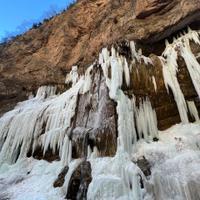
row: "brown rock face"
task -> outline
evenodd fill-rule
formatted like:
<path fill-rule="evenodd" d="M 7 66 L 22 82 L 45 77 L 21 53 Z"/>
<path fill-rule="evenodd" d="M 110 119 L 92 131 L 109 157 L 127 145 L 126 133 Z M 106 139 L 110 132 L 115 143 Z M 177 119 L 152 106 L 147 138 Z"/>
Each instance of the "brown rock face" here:
<path fill-rule="evenodd" d="M 114 156 L 116 152 L 117 140 L 117 117 L 115 109 L 115 103 L 109 98 L 108 94 L 108 90 L 105 81 L 105 77 L 103 76 L 103 72 L 99 69 L 93 71 L 92 78 L 93 83 L 90 92 L 84 95 L 80 95 L 77 107 L 76 114 L 72 123 L 72 131 L 71 135 L 73 150 L 73 158 L 86 157 L 88 147 L 89 145 L 92 151 L 95 146 L 99 151 L 100 156 Z"/>
<path fill-rule="evenodd" d="M 40 85 L 55 84 L 63 87 L 65 76 L 70 69 L 72 65 L 77 64 L 82 67 L 86 67 L 95 60 L 101 48 L 122 39 L 137 40 L 147 43 L 154 43 L 166 37 L 193 22 L 198 20 L 200 13 L 200 0 L 176 0 L 172 1 L 156 0 L 135 1 L 131 0 L 124 1 L 118 0 L 97 0 L 93 1 L 85 0 L 80 0 L 73 7 L 40 26 L 39 28 L 30 30 L 23 35 L 16 38 L 7 44 L 0 45 L 0 114 L 12 108 L 18 102 L 26 99 L 29 93 L 35 91 Z M 136 19 L 135 15 L 139 18 L 149 16 L 145 19 Z"/>
<path fill-rule="evenodd" d="M 53 185 L 55 188 L 58 187 L 62 187 L 64 183 L 65 179 L 65 177 L 69 169 L 69 167 L 67 166 L 63 168 L 61 172 L 58 176 L 58 177 L 55 181 Z"/>
<path fill-rule="evenodd" d="M 169 4 L 174 4 L 174 0 L 145 0 L 143 1 L 136 1 L 135 9 L 135 13 L 137 18 L 144 18 L 152 14 L 153 13 L 155 13 L 161 10 L 162 9 L 163 9 L 167 6 L 169 6 Z"/>

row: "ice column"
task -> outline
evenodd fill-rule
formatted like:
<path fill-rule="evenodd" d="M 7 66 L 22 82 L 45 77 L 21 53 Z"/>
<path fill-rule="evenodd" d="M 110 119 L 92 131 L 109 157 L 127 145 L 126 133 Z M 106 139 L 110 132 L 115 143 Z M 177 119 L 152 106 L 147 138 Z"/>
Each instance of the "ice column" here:
<path fill-rule="evenodd" d="M 200 64 L 199 64 L 191 50 L 189 42 L 189 38 L 190 40 L 191 38 L 198 44 L 200 44 L 200 42 L 197 36 L 195 38 L 194 31 L 190 31 L 186 36 L 182 38 L 182 42 L 180 43 L 180 47 L 181 55 L 184 59 L 188 70 L 192 81 L 197 93 L 200 99 Z"/>
<path fill-rule="evenodd" d="M 147 98 L 143 100 L 141 98 L 139 107 L 136 111 L 136 119 L 137 131 L 140 139 L 143 138 L 145 138 L 148 142 L 148 140 L 152 140 L 154 138 L 158 136 L 157 121 L 156 113 L 155 110 L 153 110 L 150 102 L 148 98 Z"/>
<path fill-rule="evenodd" d="M 123 83 L 123 72 L 125 75 L 125 80 L 127 85 L 129 85 L 130 81 L 130 74 L 128 66 L 126 59 L 121 56 L 120 57 L 114 48 L 112 48 L 111 52 L 111 56 L 108 55 L 110 55 L 107 49 L 103 49 L 101 54 L 100 55 L 100 60 L 103 71 L 106 78 L 106 82 L 109 89 L 109 94 L 111 99 L 115 100 L 117 103 L 118 125 L 118 132 L 119 136 L 118 137 L 119 143 L 123 148 L 126 152 L 131 153 L 133 150 L 133 145 L 136 141 L 136 133 L 134 121 L 134 98 L 130 99 L 127 97 L 121 89 L 121 87 Z M 110 66 L 111 68 L 111 78 L 108 77 L 108 72 Z"/>
<path fill-rule="evenodd" d="M 199 121 L 199 117 L 197 109 L 195 104 L 194 101 L 187 101 L 189 111 L 192 117 L 195 117 L 193 118 L 197 121 Z"/>
<path fill-rule="evenodd" d="M 164 52 L 162 57 L 160 57 L 163 67 L 163 75 L 166 88 L 167 88 L 168 93 L 170 87 L 173 93 L 174 97 L 174 98 L 176 102 L 181 120 L 184 123 L 188 123 L 187 108 L 187 107 L 184 96 L 180 87 L 179 83 L 177 79 L 178 66 L 177 61 L 177 53 L 175 49 L 174 50 L 174 46 L 167 43 L 166 48 Z"/>

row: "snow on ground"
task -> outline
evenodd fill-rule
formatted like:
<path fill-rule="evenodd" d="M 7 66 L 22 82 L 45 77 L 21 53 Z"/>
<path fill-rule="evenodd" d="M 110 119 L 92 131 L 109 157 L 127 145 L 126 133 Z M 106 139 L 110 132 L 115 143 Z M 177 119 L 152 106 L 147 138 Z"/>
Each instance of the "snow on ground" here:
<path fill-rule="evenodd" d="M 200 124 L 190 124 L 184 125 L 178 124 L 167 130 L 159 133 L 159 142 L 155 142 L 147 143 L 141 140 L 137 145 L 138 152 L 133 156 L 135 160 L 139 157 L 144 156 L 150 162 L 152 175 L 149 178 L 146 183 L 147 191 L 149 187 L 152 192 L 151 192 L 146 195 L 146 200 L 152 199 L 179 200 L 195 200 L 200 199 L 200 190 L 199 192 L 200 184 Z"/>
<path fill-rule="evenodd" d="M 168 200 L 195 200 L 200 198 L 200 149 L 200 124 L 189 124 L 185 125 L 181 124 L 176 125 L 165 131 L 159 132 L 159 142 L 147 142 L 142 140 L 137 143 L 137 152 L 131 156 L 133 161 L 143 156 L 150 162 L 152 175 L 146 179 L 143 177 L 145 188 L 141 191 L 137 187 L 138 175 L 142 176 L 140 170 L 130 159 L 128 154 L 119 149 L 115 157 L 111 158 L 91 158 L 93 180 L 89 187 L 88 194 L 88 199 L 98 199 L 102 200 L 115 199 L 129 200 L 133 196 L 139 199 L 152 200 L 159 200 L 163 199 Z M 0 199 L 6 199 L 7 196 L 10 200 L 64 200 L 64 194 L 62 188 L 53 188 L 53 183 L 57 177 L 62 167 L 61 162 L 56 161 L 51 163 L 43 160 L 36 160 L 32 158 L 28 158 L 20 160 L 14 165 L 3 164 L 0 168 Z M 129 191 L 127 189 L 126 184 L 132 185 Z"/>
<path fill-rule="evenodd" d="M 53 188 L 53 184 L 59 173 L 61 169 L 60 166 L 60 162 L 49 163 L 43 160 L 36 160 L 32 158 L 28 158 L 23 160 L 18 161 L 15 165 L 9 165 L 5 164 L 1 166 L 0 171 L 0 198 L 7 197 L 12 200 L 63 200 L 64 196 L 59 189 Z"/>

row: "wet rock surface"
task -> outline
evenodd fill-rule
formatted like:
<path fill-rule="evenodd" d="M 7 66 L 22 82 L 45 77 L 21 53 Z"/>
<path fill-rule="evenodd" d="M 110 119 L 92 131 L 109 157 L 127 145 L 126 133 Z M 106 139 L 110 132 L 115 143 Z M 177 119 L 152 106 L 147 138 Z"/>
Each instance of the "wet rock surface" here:
<path fill-rule="evenodd" d="M 92 76 L 92 84 L 91 89 L 88 93 L 84 95 L 80 95 L 77 106 L 76 114 L 72 123 L 72 133 L 71 137 L 73 146 L 73 158 L 83 157 L 87 155 L 87 150 L 88 146 L 92 149 L 96 146 L 99 151 L 100 156 L 111 156 L 115 155 L 117 142 L 117 117 L 115 109 L 115 104 L 109 97 L 108 93 L 108 89 L 105 82 L 105 78 L 102 73 L 101 69 L 96 68 L 98 70 L 94 70 Z"/>
<path fill-rule="evenodd" d="M 146 158 L 144 157 L 140 158 L 139 158 L 136 163 L 139 168 L 141 169 L 145 176 L 147 176 L 147 177 L 151 175 L 151 168 L 150 164 Z"/>
<path fill-rule="evenodd" d="M 64 167 L 58 176 L 58 177 L 55 181 L 53 185 L 55 188 L 58 187 L 62 187 L 64 183 L 65 179 L 65 177 L 69 169 L 69 167 L 67 166 L 65 167 Z"/>
<path fill-rule="evenodd" d="M 75 171 L 72 176 L 69 183 L 68 191 L 66 197 L 67 199 L 74 200 L 79 199 L 86 200 L 87 198 L 87 190 L 89 185 L 92 180 L 91 171 L 91 166 L 90 162 L 86 161 L 83 161 L 80 165 Z"/>

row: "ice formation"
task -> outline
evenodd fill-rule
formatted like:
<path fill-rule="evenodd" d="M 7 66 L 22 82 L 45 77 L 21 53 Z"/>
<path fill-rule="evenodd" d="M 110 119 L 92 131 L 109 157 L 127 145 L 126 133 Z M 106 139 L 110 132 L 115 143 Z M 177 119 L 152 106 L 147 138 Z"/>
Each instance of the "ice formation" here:
<path fill-rule="evenodd" d="M 157 119 L 155 110 L 153 110 L 150 102 L 148 98 L 147 98 L 143 100 L 141 98 L 139 107 L 136 111 L 136 124 L 139 137 L 141 140 L 141 138 L 145 138 L 147 141 L 157 137 L 158 133 L 157 124 Z"/>
<path fill-rule="evenodd" d="M 181 120 L 184 123 L 188 123 L 187 108 L 186 102 L 183 94 L 178 81 L 177 76 L 178 69 L 177 58 L 177 53 L 173 45 L 169 45 L 169 43 L 167 43 L 166 48 L 164 52 L 162 57 L 160 57 L 163 67 L 163 74 L 165 85 L 167 89 L 168 93 L 170 87 L 173 93 L 174 97 L 174 98 L 176 102 Z"/>
<path fill-rule="evenodd" d="M 189 111 L 192 117 L 197 121 L 199 121 L 199 118 L 198 111 L 194 102 L 195 101 L 187 101 Z"/>
<path fill-rule="evenodd" d="M 41 99 L 47 98 L 51 96 L 56 95 L 56 93 L 57 87 L 55 86 L 41 86 L 38 90 L 36 96 L 36 98 L 43 98 Z"/>
<path fill-rule="evenodd" d="M 146 99 L 140 102 L 140 108 L 137 109 L 135 103 L 135 97 L 130 98 L 125 94 L 121 88 L 124 82 L 124 80 L 128 86 L 128 81 L 130 78 L 130 72 L 128 64 L 125 58 L 119 55 L 113 47 L 110 53 L 107 49 L 103 49 L 99 59 L 99 63 L 102 67 L 108 88 L 110 97 L 117 102 L 118 126 L 118 145 L 115 157 L 111 158 L 91 158 L 90 160 L 92 168 L 92 175 L 93 179 L 89 187 L 87 198 L 90 200 L 95 199 L 104 200 L 108 199 L 112 200 L 116 199 L 120 200 L 124 199 L 142 199 L 143 193 L 140 184 L 141 176 L 144 180 L 143 174 L 136 164 L 131 161 L 131 155 L 135 152 L 135 148 L 138 138 L 149 140 L 158 135 L 156 114 L 154 110 L 152 109 L 150 101 Z M 139 59 L 143 57 L 135 52 L 135 58 Z M 111 78 L 108 77 L 109 66 L 111 71 Z M 137 125 L 138 130 L 136 130 L 135 120 L 138 124 Z M 123 74 L 125 71 L 125 80 L 123 78 Z"/>
<path fill-rule="evenodd" d="M 166 48 L 162 56 L 160 59 L 162 63 L 163 67 L 163 75 L 166 87 L 169 92 L 168 86 L 169 87 L 170 87 L 173 93 L 179 111 L 180 117 L 183 123 L 188 123 L 188 114 L 187 116 L 188 111 L 186 102 L 178 81 L 177 76 L 178 70 L 178 66 L 177 61 L 179 53 L 185 61 L 187 68 L 194 86 L 199 97 L 200 99 L 200 65 L 191 50 L 190 45 L 190 41 L 194 41 L 196 44 L 200 45 L 199 34 L 197 31 L 193 31 L 189 28 L 187 33 L 176 40 L 176 38 L 172 44 L 169 44 L 168 40 L 166 43 Z"/>
<path fill-rule="evenodd" d="M 122 146 L 124 150 L 130 154 L 134 151 L 134 145 L 137 141 L 137 137 L 142 138 L 148 139 L 156 137 L 158 131 L 157 128 L 157 120 L 155 111 L 152 109 L 150 101 L 145 101 L 140 103 L 140 108 L 141 109 L 137 110 L 135 104 L 135 99 L 134 95 L 131 99 L 127 96 L 126 96 L 121 88 L 124 82 L 124 80 L 128 86 L 129 85 L 130 79 L 130 72 L 128 64 L 125 57 L 119 55 L 117 51 L 112 47 L 111 52 L 109 52 L 106 48 L 102 50 L 102 52 L 99 57 L 99 63 L 102 67 L 106 81 L 109 91 L 110 98 L 117 102 L 118 126 L 118 132 L 119 136 L 118 138 L 120 146 Z M 141 62 L 141 59 L 148 60 L 143 56 L 136 52 L 134 43 L 132 41 L 130 44 L 132 51 L 132 57 L 136 59 Z M 137 135 L 137 131 L 135 128 L 135 118 L 138 125 L 138 137 Z M 108 76 L 109 67 L 111 71 L 111 79 Z M 147 65 L 151 61 L 144 61 Z M 125 80 L 123 78 L 123 74 L 125 74 Z M 138 122 L 141 120 L 145 120 L 146 121 Z"/>
<path fill-rule="evenodd" d="M 199 145 L 200 141 L 199 128 L 200 128 L 199 124 L 189 124 L 183 125 L 179 124 L 165 131 L 159 133 L 159 142 L 155 143 L 147 143 L 142 141 L 137 144 L 138 152 L 134 155 L 135 159 L 139 157 L 144 156 L 150 163 L 152 167 L 151 171 L 152 175 L 150 176 L 148 181 L 145 183 L 147 188 L 151 188 L 150 193 L 146 193 L 144 199 L 151 200 L 157 199 L 176 200 L 195 200 L 200 198 L 199 188 L 200 184 L 199 176 L 200 172 L 199 168 L 200 160 L 200 150 Z"/>
<path fill-rule="evenodd" d="M 73 173 L 76 169 L 81 163 L 83 160 L 81 159 L 74 159 L 76 160 L 72 160 L 69 164 L 68 163 L 69 169 L 65 177 L 65 181 L 63 186 L 62 188 L 62 192 L 65 196 L 67 194 L 69 183 L 71 177 Z"/>
<path fill-rule="evenodd" d="M 37 147 L 42 147 L 45 153 L 50 147 L 54 153 L 57 149 L 64 163 L 62 164 L 67 164 L 70 160 L 71 149 L 71 144 L 69 140 L 67 134 L 69 126 L 70 128 L 71 119 L 74 115 L 76 106 L 77 96 L 82 87 L 84 80 L 83 76 L 77 83 L 76 85 L 61 95 L 55 96 L 51 96 L 48 98 L 44 99 L 44 97 L 49 95 L 54 94 L 51 89 L 43 87 L 39 89 L 37 94 L 35 98 L 29 100 L 19 104 L 14 110 L 5 114 L 0 120 L 0 139 L 1 143 L 0 162 L 4 162 L 13 163 L 19 158 L 25 158 L 30 150 L 33 154 Z"/>
<path fill-rule="evenodd" d="M 75 85 L 78 80 L 79 76 L 78 78 L 78 74 L 77 70 L 78 72 L 78 67 L 76 66 L 72 66 L 72 69 L 70 73 L 68 74 L 67 74 L 65 82 L 67 84 L 72 83 L 72 86 Z"/>
<path fill-rule="evenodd" d="M 178 69 L 177 59 L 178 55 L 177 48 L 173 45 L 167 44 L 166 50 L 160 59 L 163 65 L 163 74 L 167 90 L 171 89 L 174 95 L 182 122 L 186 123 L 186 125 L 180 125 L 166 131 L 158 133 L 156 114 L 151 105 L 149 99 L 141 99 L 138 109 L 135 104 L 135 97 L 130 98 L 125 95 L 121 88 L 124 82 L 123 77 L 124 68 L 123 63 L 124 58 L 118 55 L 114 49 L 110 52 L 106 49 L 103 49 L 99 62 L 103 69 L 107 85 L 110 91 L 110 97 L 117 102 L 118 124 L 118 150 L 114 158 L 101 158 L 91 159 L 93 180 L 89 187 L 88 194 L 88 199 L 100 199 L 104 200 L 109 199 L 144 199 L 148 200 L 161 199 L 172 200 L 170 199 L 183 200 L 190 199 L 195 200 L 200 198 L 198 190 L 199 184 L 198 176 L 200 172 L 198 169 L 200 159 L 199 146 L 199 125 L 188 124 L 188 110 L 193 117 L 197 120 L 199 119 L 197 110 L 195 106 L 194 102 L 188 102 L 188 106 L 181 90 L 177 77 Z M 138 176 L 142 174 L 137 167 L 130 159 L 136 160 L 144 156 L 149 160 L 152 167 L 152 174 L 149 181 L 142 177 L 144 182 L 144 189 L 141 189 Z M 146 64 L 151 64 L 151 62 L 136 51 L 134 43 L 131 43 L 132 57 L 137 62 L 143 62 Z M 194 32 L 184 37 L 193 38 L 197 35 Z M 159 142 L 155 143 L 152 142 L 153 137 L 159 138 Z M 130 174 L 126 167 L 128 165 L 133 173 L 135 174 Z M 155 77 L 152 81 L 156 92 Z M 135 143 L 137 135 L 140 139 L 145 138 Z M 108 70 L 111 70 L 111 78 L 108 77 Z M 122 175 L 125 169 L 126 178 Z M 190 176 L 193 170 L 194 175 Z M 178 165 L 179 171 L 176 170 Z M 194 41 L 198 41 L 196 37 Z M 165 176 L 167 172 L 169 176 Z M 189 169 L 189 172 L 184 171 Z"/>
<path fill-rule="evenodd" d="M 111 158 L 98 158 L 90 160 L 92 167 L 92 175 L 93 179 L 89 187 L 87 196 L 88 200 L 95 200 L 93 199 L 100 200 L 114 200 L 116 199 L 121 200 L 130 199 L 134 199 L 138 200 L 142 198 L 142 192 L 140 188 L 140 176 L 143 176 L 141 170 L 131 161 L 129 156 L 124 150 L 119 148 L 117 152 L 115 157 Z"/>
<path fill-rule="evenodd" d="M 190 48 L 189 40 L 192 40 L 197 43 L 200 44 L 199 37 L 198 39 L 198 34 L 195 33 L 197 32 L 191 31 L 186 36 L 182 38 L 182 42 L 180 43 L 180 47 L 181 55 L 184 59 L 188 70 L 190 74 L 191 78 L 192 81 L 197 93 L 200 99 L 200 65 L 196 59 Z"/>
<path fill-rule="evenodd" d="M 54 188 L 52 183 L 54 182 L 61 170 L 61 166 L 59 162 L 55 161 L 52 163 L 42 160 L 36 160 L 32 158 L 25 158 L 27 159 L 22 159 L 13 165 L 8 165 L 4 163 L 0 168 L 0 199 L 25 200 L 63 200 L 64 196 L 60 190 Z"/>
<path fill-rule="evenodd" d="M 156 93 L 157 91 L 157 84 L 155 78 L 155 76 L 152 76 L 152 80 L 154 87 Z"/>
<path fill-rule="evenodd" d="M 150 58 L 143 55 L 142 56 L 142 51 L 140 48 L 137 52 L 136 48 L 135 43 L 136 42 L 132 41 L 130 43 L 130 47 L 132 55 L 132 59 L 135 60 L 140 63 L 144 62 L 145 66 L 146 65 L 150 64 L 153 65 L 152 60 Z"/>
<path fill-rule="evenodd" d="M 130 200 L 134 199 L 139 200 L 143 199 L 148 200 L 162 199 L 169 200 L 195 200 L 200 199 L 199 189 L 200 185 L 199 175 L 200 153 L 200 126 L 196 124 L 188 124 L 188 112 L 199 123 L 199 118 L 197 109 L 193 101 L 186 101 L 177 78 L 178 70 L 178 55 L 184 59 L 188 70 L 197 93 L 200 98 L 200 67 L 197 59 L 190 49 L 189 43 L 192 39 L 195 43 L 200 44 L 197 32 L 189 30 L 187 34 L 182 36 L 171 44 L 167 43 L 166 48 L 160 59 L 163 66 L 163 75 L 166 88 L 172 90 L 183 124 L 177 125 L 163 132 L 158 131 L 156 113 L 151 104 L 150 98 L 146 97 L 140 98 L 137 103 L 135 95 L 127 95 L 122 88 L 131 86 L 131 80 L 132 64 L 153 65 L 151 59 L 143 55 L 141 50 L 137 51 L 134 42 L 129 42 L 132 56 L 131 65 L 124 56 L 120 55 L 113 46 L 110 51 L 105 47 L 100 54 L 98 64 L 91 65 L 86 71 L 85 76 L 78 76 L 78 66 L 73 66 L 71 71 L 66 78 L 66 84 L 72 83 L 72 87 L 62 94 L 56 94 L 56 86 L 43 86 L 39 88 L 35 97 L 18 104 L 14 110 L 5 114 L 0 120 L 0 190 L 5 190 L 5 195 L 9 195 L 9 198 L 17 200 L 33 200 L 26 193 L 38 200 L 46 200 L 63 199 L 66 195 L 71 177 L 73 173 L 84 159 L 72 159 L 72 143 L 70 139 L 71 129 L 71 122 L 76 110 L 78 95 L 85 94 L 90 90 L 92 83 L 92 74 L 95 67 L 101 67 L 109 93 L 110 98 L 116 102 L 116 112 L 118 116 L 117 122 L 118 136 L 117 151 L 115 157 L 99 157 L 98 149 L 94 146 L 92 151 L 89 145 L 87 159 L 91 163 L 92 173 L 92 181 L 89 186 L 87 196 L 88 200 Z M 27 158 L 28 153 L 32 153 L 40 147 L 44 154 L 50 149 L 54 153 L 58 152 L 60 160 L 49 163 L 43 160 L 39 161 L 32 158 Z M 52 184 L 62 168 L 67 165 L 69 166 L 63 187 L 58 189 L 53 189 Z M 149 161 L 152 174 L 146 178 L 138 166 L 136 161 L 144 156 Z M 156 92 L 157 86 L 154 75 L 151 79 Z M 153 142 L 155 138 L 160 141 Z M 97 118 L 95 123 L 99 123 Z"/>

